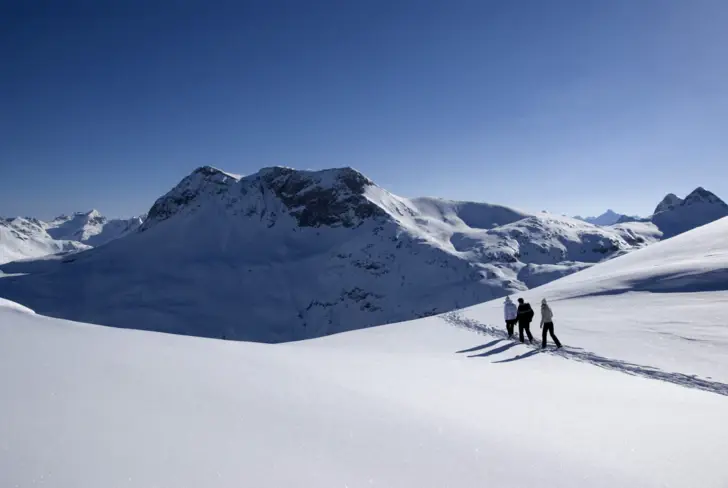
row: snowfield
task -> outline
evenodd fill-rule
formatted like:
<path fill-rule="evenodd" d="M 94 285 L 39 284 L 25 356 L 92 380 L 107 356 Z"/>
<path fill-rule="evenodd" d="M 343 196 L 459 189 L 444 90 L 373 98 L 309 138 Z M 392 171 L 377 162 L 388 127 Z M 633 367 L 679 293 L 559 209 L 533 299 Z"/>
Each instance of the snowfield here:
<path fill-rule="evenodd" d="M 512 361 L 527 348 L 519 345 L 501 353 L 481 346 L 493 341 L 450 325 L 438 317 L 342 334 L 310 341 L 274 345 L 220 341 L 86 325 L 0 308 L 0 486 L 48 486 L 74 488 L 106 486 L 157 487 L 333 487 L 553 486 L 564 487 L 724 487 L 728 481 L 725 454 L 728 444 L 728 397 L 599 368 L 548 354 Z"/>
<path fill-rule="evenodd" d="M 725 488 L 728 484 L 728 431 L 727 250 L 728 218 L 595 266 L 525 293 L 537 309 L 541 295 L 551 300 L 557 332 L 566 348 L 544 351 L 503 338 L 501 300 L 442 315 L 286 344 L 244 343 L 102 327 L 39 316 L 3 300 L 0 309 L 0 486 L 46 485 L 62 488 L 110 486 L 151 487 L 445 487 L 678 487 Z"/>

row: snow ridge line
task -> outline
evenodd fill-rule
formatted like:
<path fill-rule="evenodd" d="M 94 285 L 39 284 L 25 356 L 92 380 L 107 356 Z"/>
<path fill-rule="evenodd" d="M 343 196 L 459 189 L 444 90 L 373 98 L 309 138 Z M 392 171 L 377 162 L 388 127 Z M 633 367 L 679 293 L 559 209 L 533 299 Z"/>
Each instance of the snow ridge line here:
<path fill-rule="evenodd" d="M 541 352 L 560 356 L 577 361 L 591 364 L 602 368 L 651 379 L 664 381 L 688 388 L 692 388 L 728 396 L 728 384 L 703 379 L 696 376 L 679 373 L 667 372 L 657 368 L 604 357 L 592 352 L 577 348 L 565 346 L 558 350 L 554 349 L 541 350 L 539 345 L 538 349 L 532 346 L 533 352 L 529 356 L 536 352 Z M 505 339 L 509 339 L 505 331 L 462 316 L 456 312 L 449 312 L 439 316 L 446 322 L 451 325 L 469 330 L 484 335 L 494 336 Z M 523 345 L 530 347 L 527 343 Z"/>

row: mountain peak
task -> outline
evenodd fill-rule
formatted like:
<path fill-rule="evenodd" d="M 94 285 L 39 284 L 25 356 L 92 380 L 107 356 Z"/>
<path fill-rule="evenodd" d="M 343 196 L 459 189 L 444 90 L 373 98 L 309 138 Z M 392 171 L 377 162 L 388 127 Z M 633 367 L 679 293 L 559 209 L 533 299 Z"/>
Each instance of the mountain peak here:
<path fill-rule="evenodd" d="M 663 239 L 671 237 L 722 218 L 728 215 L 728 205 L 714 194 L 701 186 L 694 190 L 683 200 L 673 194 L 668 194 L 658 206 L 650 219 L 660 230 L 663 234 Z"/>
<path fill-rule="evenodd" d="M 299 225 L 304 227 L 337 226 L 351 227 L 357 225 L 362 219 L 375 216 L 383 216 L 386 212 L 363 196 L 366 188 L 375 184 L 360 172 L 350 167 L 339 168 L 316 171 L 306 171 L 283 167 L 264 168 L 257 174 L 282 202 L 297 220 Z"/>
<path fill-rule="evenodd" d="M 665 196 L 657 206 L 652 214 L 656 214 L 665 211 L 672 210 L 678 206 L 682 205 L 683 200 L 677 196 L 673 193 L 670 193 Z"/>
<path fill-rule="evenodd" d="M 702 187 L 698 187 L 685 198 L 682 205 L 692 205 L 698 203 L 703 203 L 716 204 L 722 206 L 728 206 L 721 199 L 711 192 L 707 190 Z"/>
<path fill-rule="evenodd" d="M 617 213 L 611 209 L 608 209 L 607 211 L 600 215 L 596 217 L 588 217 L 584 218 L 577 216 L 576 219 L 584 221 L 590 223 L 594 225 L 603 226 L 607 226 L 615 224 L 619 222 L 625 215 Z"/>
<path fill-rule="evenodd" d="M 666 195 L 656 208 L 654 214 L 656 214 L 667 211 L 674 210 L 679 207 L 689 206 L 697 204 L 713 204 L 722 207 L 728 208 L 726 203 L 713 193 L 700 186 L 699 186 L 684 198 L 683 200 L 672 193 Z"/>
<path fill-rule="evenodd" d="M 211 166 L 201 166 L 184 178 L 169 192 L 157 199 L 147 214 L 147 218 L 140 228 L 141 232 L 146 230 L 156 223 L 166 220 L 181 210 L 191 205 L 198 206 L 200 199 L 224 193 L 233 185 L 240 180 L 241 176 L 226 172 Z"/>

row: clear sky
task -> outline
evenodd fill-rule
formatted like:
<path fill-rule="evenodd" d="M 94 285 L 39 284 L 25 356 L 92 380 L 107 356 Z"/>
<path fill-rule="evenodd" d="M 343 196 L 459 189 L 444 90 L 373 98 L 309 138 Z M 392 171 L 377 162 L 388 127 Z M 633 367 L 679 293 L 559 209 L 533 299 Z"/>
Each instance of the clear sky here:
<path fill-rule="evenodd" d="M 666 192 L 683 196 L 700 184 L 728 200 L 728 1 L 686 0 L 315 1 L 86 1 L 0 0 L 0 215 L 29 215 L 42 217 L 95 208 L 110 216 L 129 216 L 147 211 L 154 200 L 197 166 L 208 164 L 246 175 L 264 166 L 283 165 L 304 169 L 352 165 L 389 190 L 404 196 L 433 196 L 508 204 L 525 210 L 594 215 L 610 207 L 625 213 L 649 214 Z"/>

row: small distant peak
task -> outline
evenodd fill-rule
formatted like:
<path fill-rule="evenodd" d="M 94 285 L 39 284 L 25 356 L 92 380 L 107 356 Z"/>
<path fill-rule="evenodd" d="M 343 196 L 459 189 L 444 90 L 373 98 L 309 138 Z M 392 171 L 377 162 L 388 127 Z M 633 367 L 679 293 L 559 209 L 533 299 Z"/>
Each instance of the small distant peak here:
<path fill-rule="evenodd" d="M 666 211 L 671 210 L 678 206 L 683 204 L 683 200 L 674 194 L 672 193 L 668 193 L 657 206 L 654 212 L 655 214 Z"/>

